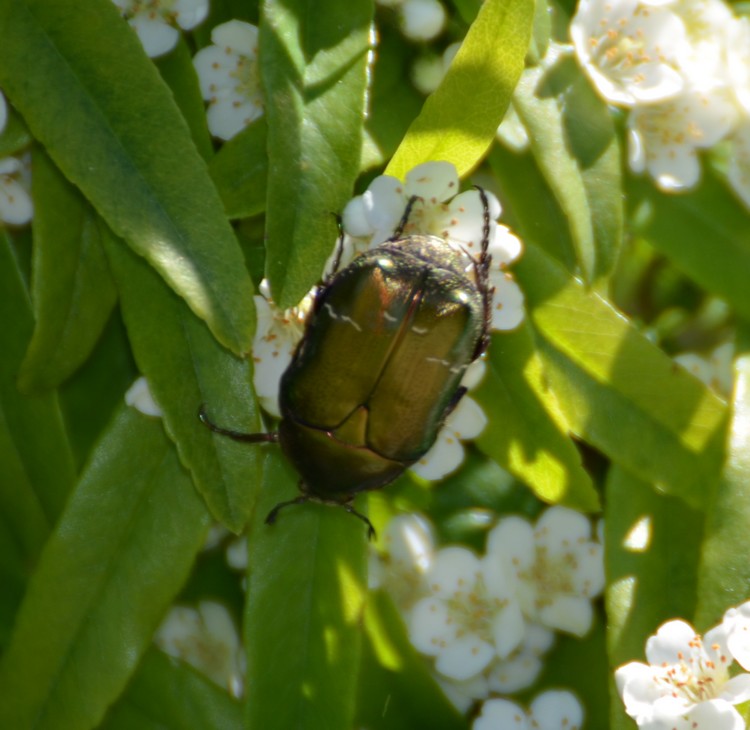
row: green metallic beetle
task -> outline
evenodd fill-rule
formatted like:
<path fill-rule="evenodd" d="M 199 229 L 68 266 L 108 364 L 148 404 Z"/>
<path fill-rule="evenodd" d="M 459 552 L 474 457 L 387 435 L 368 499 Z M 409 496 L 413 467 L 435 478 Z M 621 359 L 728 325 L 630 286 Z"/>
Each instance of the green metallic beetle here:
<path fill-rule="evenodd" d="M 483 236 L 480 255 L 468 266 L 473 272 L 467 275 L 467 255 L 455 245 L 433 236 L 419 235 L 402 236 L 416 198 L 411 199 L 392 239 L 363 253 L 344 269 L 337 272 L 341 243 L 331 275 L 320 286 L 302 338 L 280 384 L 280 426 L 276 433 L 244 434 L 213 425 L 201 407 L 200 419 L 213 431 L 244 442 L 277 442 L 301 476 L 299 497 L 276 506 L 265 519 L 272 524 L 281 508 L 311 500 L 341 505 L 368 525 L 370 538 L 375 532 L 369 520 L 353 508 L 352 501 L 358 492 L 385 487 L 430 450 L 443 424 L 466 391 L 459 383 L 468 365 L 483 353 L 488 344 L 492 289 L 488 284 L 490 219 L 487 195 L 479 188 L 484 210 Z"/>

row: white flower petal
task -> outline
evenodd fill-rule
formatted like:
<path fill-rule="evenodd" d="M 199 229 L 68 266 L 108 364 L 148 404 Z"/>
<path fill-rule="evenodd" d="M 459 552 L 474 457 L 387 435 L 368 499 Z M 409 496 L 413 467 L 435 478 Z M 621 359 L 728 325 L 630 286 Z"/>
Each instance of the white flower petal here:
<path fill-rule="evenodd" d="M 674 664 L 680 661 L 680 657 L 690 653 L 690 643 L 695 640 L 696 634 L 692 626 L 681 620 L 671 620 L 661 625 L 656 634 L 649 638 L 646 645 L 646 656 L 649 663 L 656 666 L 663 664 Z"/>
<path fill-rule="evenodd" d="M 487 555 L 492 555 L 511 562 L 518 569 L 524 569 L 532 565 L 535 559 L 535 544 L 533 528 L 526 519 L 515 516 L 502 518 L 489 534 L 487 541 Z"/>
<path fill-rule="evenodd" d="M 544 665 L 541 658 L 527 650 L 523 650 L 515 652 L 506 660 L 500 660 L 493 664 L 489 671 L 488 678 L 489 688 L 493 691 L 502 694 L 512 694 L 528 688 L 535 683 Z"/>
<path fill-rule="evenodd" d="M 506 659 L 520 646 L 525 637 L 525 622 L 519 606 L 515 599 L 508 599 L 508 604 L 497 612 L 493 620 L 493 637 L 496 654 L 501 660 Z"/>
<path fill-rule="evenodd" d="M 438 36 L 445 25 L 446 13 L 442 4 L 437 0 L 405 0 L 400 7 L 401 28 L 406 37 L 417 41 L 425 41 L 430 40 Z"/>
<path fill-rule="evenodd" d="M 146 378 L 142 376 L 137 378 L 125 394 L 125 401 L 127 405 L 132 407 L 144 414 L 150 416 L 159 417 L 163 417 L 163 412 L 156 402 L 151 392 Z"/>
<path fill-rule="evenodd" d="M 490 282 L 494 289 L 492 305 L 492 316 L 491 329 L 498 331 L 508 331 L 516 328 L 521 324 L 525 316 L 523 292 L 511 276 L 505 273 L 502 277 L 490 276 Z"/>
<path fill-rule="evenodd" d="M 517 704 L 505 699 L 492 699 L 485 702 L 482 706 L 481 715 L 472 723 L 472 730 L 529 730 L 530 726 L 525 711 Z"/>
<path fill-rule="evenodd" d="M 593 611 L 590 601 L 586 598 L 572 596 L 556 595 L 545 605 L 539 609 L 539 620 L 545 626 L 581 637 L 590 630 L 593 619 Z"/>
<path fill-rule="evenodd" d="M 552 550 L 568 549 L 572 546 L 591 539 L 591 524 L 588 518 L 581 513 L 559 505 L 551 507 L 545 511 L 536 523 L 535 536 L 538 544 Z"/>
<path fill-rule="evenodd" d="M 721 699 L 725 700 L 732 705 L 736 705 L 750 700 L 750 674 L 744 673 L 731 678 L 722 688 L 721 695 Z"/>
<path fill-rule="evenodd" d="M 404 193 L 404 186 L 399 180 L 391 176 L 383 175 L 374 179 L 362 197 L 365 212 L 371 230 L 374 234 L 371 244 L 376 245 L 390 238 L 394 233 L 404 213 L 408 199 Z"/>
<path fill-rule="evenodd" d="M 477 581 L 482 575 L 481 563 L 475 554 L 466 548 L 458 546 L 450 546 L 441 549 L 436 553 L 428 577 L 429 587 L 436 596 L 443 598 L 451 598 L 459 594 L 465 594 L 472 590 Z"/>
<path fill-rule="evenodd" d="M 221 48 L 225 48 L 252 58 L 257 54 L 258 38 L 258 28 L 250 23 L 238 20 L 231 20 L 215 27 L 211 33 L 212 43 Z"/>
<path fill-rule="evenodd" d="M 405 181 L 405 191 L 407 199 L 415 195 L 423 199 L 426 204 L 434 205 L 444 201 L 458 193 L 459 189 L 459 181 L 455 166 L 451 163 L 440 161 L 421 163 L 407 173 Z"/>
<path fill-rule="evenodd" d="M 172 9 L 175 15 L 178 25 L 184 30 L 189 30 L 197 26 L 207 17 L 209 9 L 209 4 L 208 0 L 175 0 L 174 4 Z"/>
<path fill-rule="evenodd" d="M 467 635 L 452 641 L 436 658 L 435 668 L 444 676 L 459 680 L 465 680 L 477 674 L 490 664 L 494 655 L 494 648 L 489 644 L 475 635 Z"/>
<path fill-rule="evenodd" d="M 520 239 L 512 233 L 506 226 L 499 224 L 495 224 L 495 231 L 489 248 L 489 252 L 492 257 L 492 263 L 493 269 L 504 271 L 505 267 L 512 263 L 519 258 L 523 251 L 523 245 Z"/>
<path fill-rule="evenodd" d="M 132 18 L 129 22 L 136 32 L 147 55 L 152 58 L 166 54 L 174 48 L 179 38 L 179 33 L 176 29 L 159 19 L 142 15 L 138 15 Z"/>
<path fill-rule="evenodd" d="M 725 701 L 718 699 L 713 699 L 698 704 L 687 713 L 686 728 L 694 728 L 698 730 L 745 730 L 745 723 L 743 719 L 734 707 Z"/>
<path fill-rule="evenodd" d="M 4 176 L 0 172 L 0 220 L 12 225 L 23 225 L 29 222 L 33 216 L 33 203 L 28 193 L 20 183 L 14 179 Z"/>
<path fill-rule="evenodd" d="M 582 704 L 578 698 L 571 691 L 557 691 L 549 690 L 537 696 L 532 702 L 530 708 L 530 718 L 540 730 L 573 730 L 582 728 L 584 716 Z"/>
<path fill-rule="evenodd" d="M 263 108 L 248 98 L 239 103 L 236 99 L 225 96 L 210 105 L 207 111 L 207 121 L 209 130 L 213 136 L 223 140 L 229 140 L 256 119 L 263 115 Z"/>
<path fill-rule="evenodd" d="M 357 196 L 348 202 L 344 209 L 342 216 L 342 224 L 346 232 L 352 236 L 366 236 L 372 233 L 373 229 L 368 220 L 363 196 Z"/>
<path fill-rule="evenodd" d="M 409 637 L 411 642 L 417 650 L 429 656 L 436 656 L 445 649 L 455 636 L 455 626 L 451 624 L 448 610 L 444 602 L 435 597 L 429 597 L 420 600 L 414 605 L 409 615 Z"/>
<path fill-rule="evenodd" d="M 481 434 L 487 423 L 487 419 L 481 407 L 475 400 L 470 397 L 465 395 L 459 402 L 455 409 L 449 416 L 444 427 L 448 430 L 458 439 L 466 440 L 475 438 Z"/>
<path fill-rule="evenodd" d="M 396 516 L 390 520 L 383 535 L 383 542 L 392 563 L 398 566 L 399 570 L 417 571 L 424 573 L 431 567 L 435 550 L 434 539 L 430 522 L 425 518 L 415 513 L 409 513 Z"/>
<path fill-rule="evenodd" d="M 458 468 L 463 461 L 464 455 L 464 448 L 459 439 L 444 427 L 439 433 L 436 441 L 432 448 L 410 467 L 413 472 L 424 479 L 431 481 L 437 481 L 450 474 Z"/>

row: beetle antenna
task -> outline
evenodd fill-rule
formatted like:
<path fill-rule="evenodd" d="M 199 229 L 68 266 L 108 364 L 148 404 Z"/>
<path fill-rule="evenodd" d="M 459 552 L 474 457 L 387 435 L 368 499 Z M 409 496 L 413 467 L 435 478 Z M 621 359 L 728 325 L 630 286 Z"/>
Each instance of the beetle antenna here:
<path fill-rule="evenodd" d="M 489 282 L 489 272 L 492 258 L 488 251 L 491 228 L 490 208 L 488 197 L 485 190 L 479 186 L 474 186 L 478 192 L 483 205 L 483 223 L 481 247 L 479 259 L 475 267 L 477 286 L 483 297 L 485 326 L 483 335 L 477 344 L 477 348 L 473 359 L 477 358 L 488 348 L 490 339 L 488 334 L 492 319 L 492 296 L 494 291 Z"/>
<path fill-rule="evenodd" d="M 213 432 L 233 439 L 237 441 L 251 443 L 273 443 L 278 442 L 279 438 L 277 432 L 265 433 L 244 433 L 224 428 L 217 425 L 210 420 L 205 409 L 205 404 L 201 404 L 198 415 L 201 422 Z"/>
<path fill-rule="evenodd" d="M 422 200 L 419 196 L 413 195 L 408 201 L 401 219 L 392 236 L 387 241 L 395 241 L 400 239 L 408 223 L 412 209 L 417 200 Z"/>

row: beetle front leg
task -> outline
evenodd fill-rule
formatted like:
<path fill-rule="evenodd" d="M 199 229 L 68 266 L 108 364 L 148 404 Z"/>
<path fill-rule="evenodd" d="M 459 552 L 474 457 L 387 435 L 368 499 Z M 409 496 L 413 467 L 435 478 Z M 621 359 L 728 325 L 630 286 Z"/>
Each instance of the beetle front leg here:
<path fill-rule="evenodd" d="M 265 524 L 271 525 L 275 523 L 279 511 L 285 507 L 304 503 L 311 500 L 311 495 L 303 494 L 297 498 L 279 503 L 269 512 L 265 519 Z"/>
<path fill-rule="evenodd" d="M 274 432 L 268 433 L 252 433 L 252 434 L 240 432 L 224 428 L 217 425 L 210 420 L 205 409 L 205 404 L 202 404 L 199 410 L 198 417 L 203 424 L 213 432 L 233 439 L 234 440 L 249 443 L 273 443 L 278 442 L 278 433 Z"/>

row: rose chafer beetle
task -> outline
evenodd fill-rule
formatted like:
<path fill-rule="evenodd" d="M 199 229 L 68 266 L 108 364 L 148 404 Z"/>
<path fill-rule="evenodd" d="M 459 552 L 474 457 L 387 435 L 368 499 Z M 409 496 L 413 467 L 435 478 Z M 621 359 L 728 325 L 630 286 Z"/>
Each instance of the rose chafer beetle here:
<path fill-rule="evenodd" d="M 359 255 L 351 264 L 337 272 L 342 246 L 340 240 L 332 272 L 320 285 L 303 336 L 281 380 L 279 399 L 281 419 L 277 433 L 244 434 L 212 424 L 201 406 L 200 418 L 212 431 L 245 442 L 277 442 L 300 475 L 300 497 L 278 504 L 265 519 L 272 524 L 281 508 L 311 500 L 340 505 L 367 523 L 370 537 L 375 533 L 369 519 L 355 510 L 352 503 L 356 493 L 385 487 L 429 451 L 446 419 L 467 390 L 459 384 L 468 365 L 484 352 L 488 344 L 492 290 L 489 285 L 490 208 L 484 190 L 478 188 L 485 212 L 480 254 L 476 259 L 454 243 L 429 235 L 402 235 L 417 197 L 410 200 L 399 225 L 389 240 Z"/>

